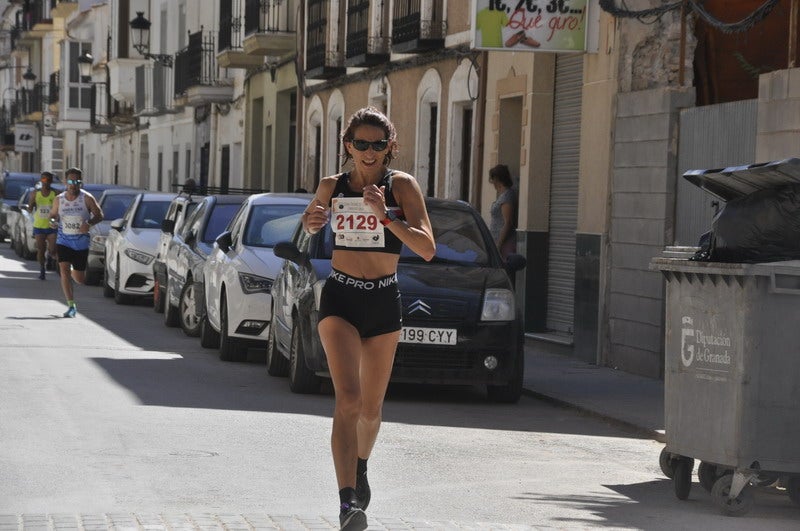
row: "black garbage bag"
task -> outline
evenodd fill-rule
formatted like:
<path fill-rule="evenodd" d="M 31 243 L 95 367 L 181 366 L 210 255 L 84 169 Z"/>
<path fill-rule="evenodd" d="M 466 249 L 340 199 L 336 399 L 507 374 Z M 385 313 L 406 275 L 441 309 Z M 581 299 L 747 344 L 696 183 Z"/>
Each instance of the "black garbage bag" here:
<path fill-rule="evenodd" d="M 729 201 L 713 220 L 712 230 L 701 238 L 700 249 L 692 259 L 702 261 L 731 262 L 767 262 L 800 259 L 800 185 L 786 185 L 784 186 L 760 190 L 746 196 Z"/>

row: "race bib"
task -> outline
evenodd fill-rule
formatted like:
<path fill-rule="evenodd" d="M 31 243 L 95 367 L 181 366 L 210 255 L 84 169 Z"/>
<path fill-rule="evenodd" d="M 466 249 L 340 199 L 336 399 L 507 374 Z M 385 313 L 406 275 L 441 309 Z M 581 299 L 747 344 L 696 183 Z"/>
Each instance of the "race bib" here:
<path fill-rule="evenodd" d="M 332 229 L 335 234 L 336 245 L 350 247 L 371 247 L 380 248 L 384 247 L 384 230 L 379 220 L 370 207 L 363 202 L 363 198 L 357 197 L 334 197 L 332 201 L 332 210 L 331 221 Z"/>
<path fill-rule="evenodd" d="M 81 234 L 80 229 L 83 223 L 83 219 L 82 216 L 76 215 L 69 215 L 67 216 L 62 216 L 61 220 L 62 226 L 62 233 L 69 235 L 74 235 Z"/>
<path fill-rule="evenodd" d="M 37 216 L 40 218 L 48 218 L 51 210 L 51 207 L 48 205 L 40 205 L 42 206 L 37 206 Z"/>

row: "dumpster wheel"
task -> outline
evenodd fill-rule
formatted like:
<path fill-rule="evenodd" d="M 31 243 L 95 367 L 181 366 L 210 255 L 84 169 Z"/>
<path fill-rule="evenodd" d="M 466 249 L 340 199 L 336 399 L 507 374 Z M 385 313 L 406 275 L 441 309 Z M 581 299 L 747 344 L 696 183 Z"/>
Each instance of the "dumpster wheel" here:
<path fill-rule="evenodd" d="M 751 488 L 746 485 L 734 499 L 729 498 L 734 475 L 730 473 L 726 473 L 716 481 L 711 493 L 715 504 L 719 507 L 724 514 L 730 516 L 741 516 L 750 511 L 754 503 L 753 493 Z"/>
<path fill-rule="evenodd" d="M 691 489 L 692 472 L 694 465 L 694 459 L 686 456 L 681 456 L 674 460 L 674 478 L 673 476 L 674 489 L 676 497 L 681 500 L 686 500 L 689 496 Z"/>
<path fill-rule="evenodd" d="M 668 478 L 672 479 L 674 475 L 675 457 L 671 453 L 667 452 L 666 448 L 662 448 L 659 458 L 659 465 L 663 474 Z"/>
<path fill-rule="evenodd" d="M 698 477 L 700 485 L 709 493 L 712 491 L 715 483 L 724 473 L 714 464 L 703 461 L 702 460 L 698 467 Z"/>
<path fill-rule="evenodd" d="M 787 493 L 794 504 L 800 506 L 800 476 L 794 476 L 789 478 L 786 489 Z"/>

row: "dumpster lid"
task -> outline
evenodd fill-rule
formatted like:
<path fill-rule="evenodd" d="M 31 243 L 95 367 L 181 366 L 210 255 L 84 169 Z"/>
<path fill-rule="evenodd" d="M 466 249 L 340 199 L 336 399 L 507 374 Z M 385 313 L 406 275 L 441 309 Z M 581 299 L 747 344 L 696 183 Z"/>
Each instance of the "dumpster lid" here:
<path fill-rule="evenodd" d="M 800 184 L 800 158 L 789 158 L 783 160 L 717 169 L 699 169 L 686 171 L 683 176 L 686 180 L 726 202 L 736 198 L 748 195 L 756 191 L 791 184 Z"/>

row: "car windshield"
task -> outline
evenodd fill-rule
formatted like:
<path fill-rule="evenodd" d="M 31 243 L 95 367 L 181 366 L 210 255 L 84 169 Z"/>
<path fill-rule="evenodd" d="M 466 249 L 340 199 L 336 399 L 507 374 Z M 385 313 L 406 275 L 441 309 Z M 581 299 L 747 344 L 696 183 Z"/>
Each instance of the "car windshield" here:
<path fill-rule="evenodd" d="M 444 262 L 451 262 L 464 265 L 483 266 L 489 265 L 490 255 L 487 249 L 487 242 L 474 215 L 470 212 L 462 209 L 450 208 L 431 208 L 428 212 L 436 244 L 436 253 L 433 261 Z M 423 259 L 404 246 L 401 250 L 401 262 L 421 261 Z"/>
<path fill-rule="evenodd" d="M 447 263 L 481 267 L 490 265 L 490 252 L 487 247 L 489 243 L 480 228 L 478 219 L 469 211 L 460 208 L 432 207 L 428 212 L 434 234 L 436 245 L 436 254 L 432 262 Z M 328 224 L 322 245 L 324 258 L 330 258 L 333 245 L 332 232 Z M 400 262 L 420 262 L 424 260 L 403 245 L 401 249 Z"/>
<path fill-rule="evenodd" d="M 169 201 L 142 201 L 139 205 L 134 217 L 132 225 L 133 228 L 160 229 L 170 203 Z"/>
<path fill-rule="evenodd" d="M 26 181 L 18 181 L 10 180 L 5 183 L 4 192 L 4 198 L 11 200 L 18 200 L 26 188 L 30 187 L 33 183 Z"/>
<path fill-rule="evenodd" d="M 101 208 L 103 212 L 104 219 L 109 220 L 117 219 L 123 217 L 125 212 L 133 201 L 135 197 L 134 195 L 115 195 L 105 196 Z"/>
<path fill-rule="evenodd" d="M 290 239 L 306 205 L 302 204 L 292 205 L 282 205 L 271 204 L 267 205 L 255 205 L 251 210 L 243 240 L 244 245 L 263 247 L 272 247 L 278 242 L 285 241 Z"/>
<path fill-rule="evenodd" d="M 239 204 L 217 204 L 212 211 L 201 240 L 205 243 L 212 243 L 225 229 L 230 221 L 242 205 Z"/>

